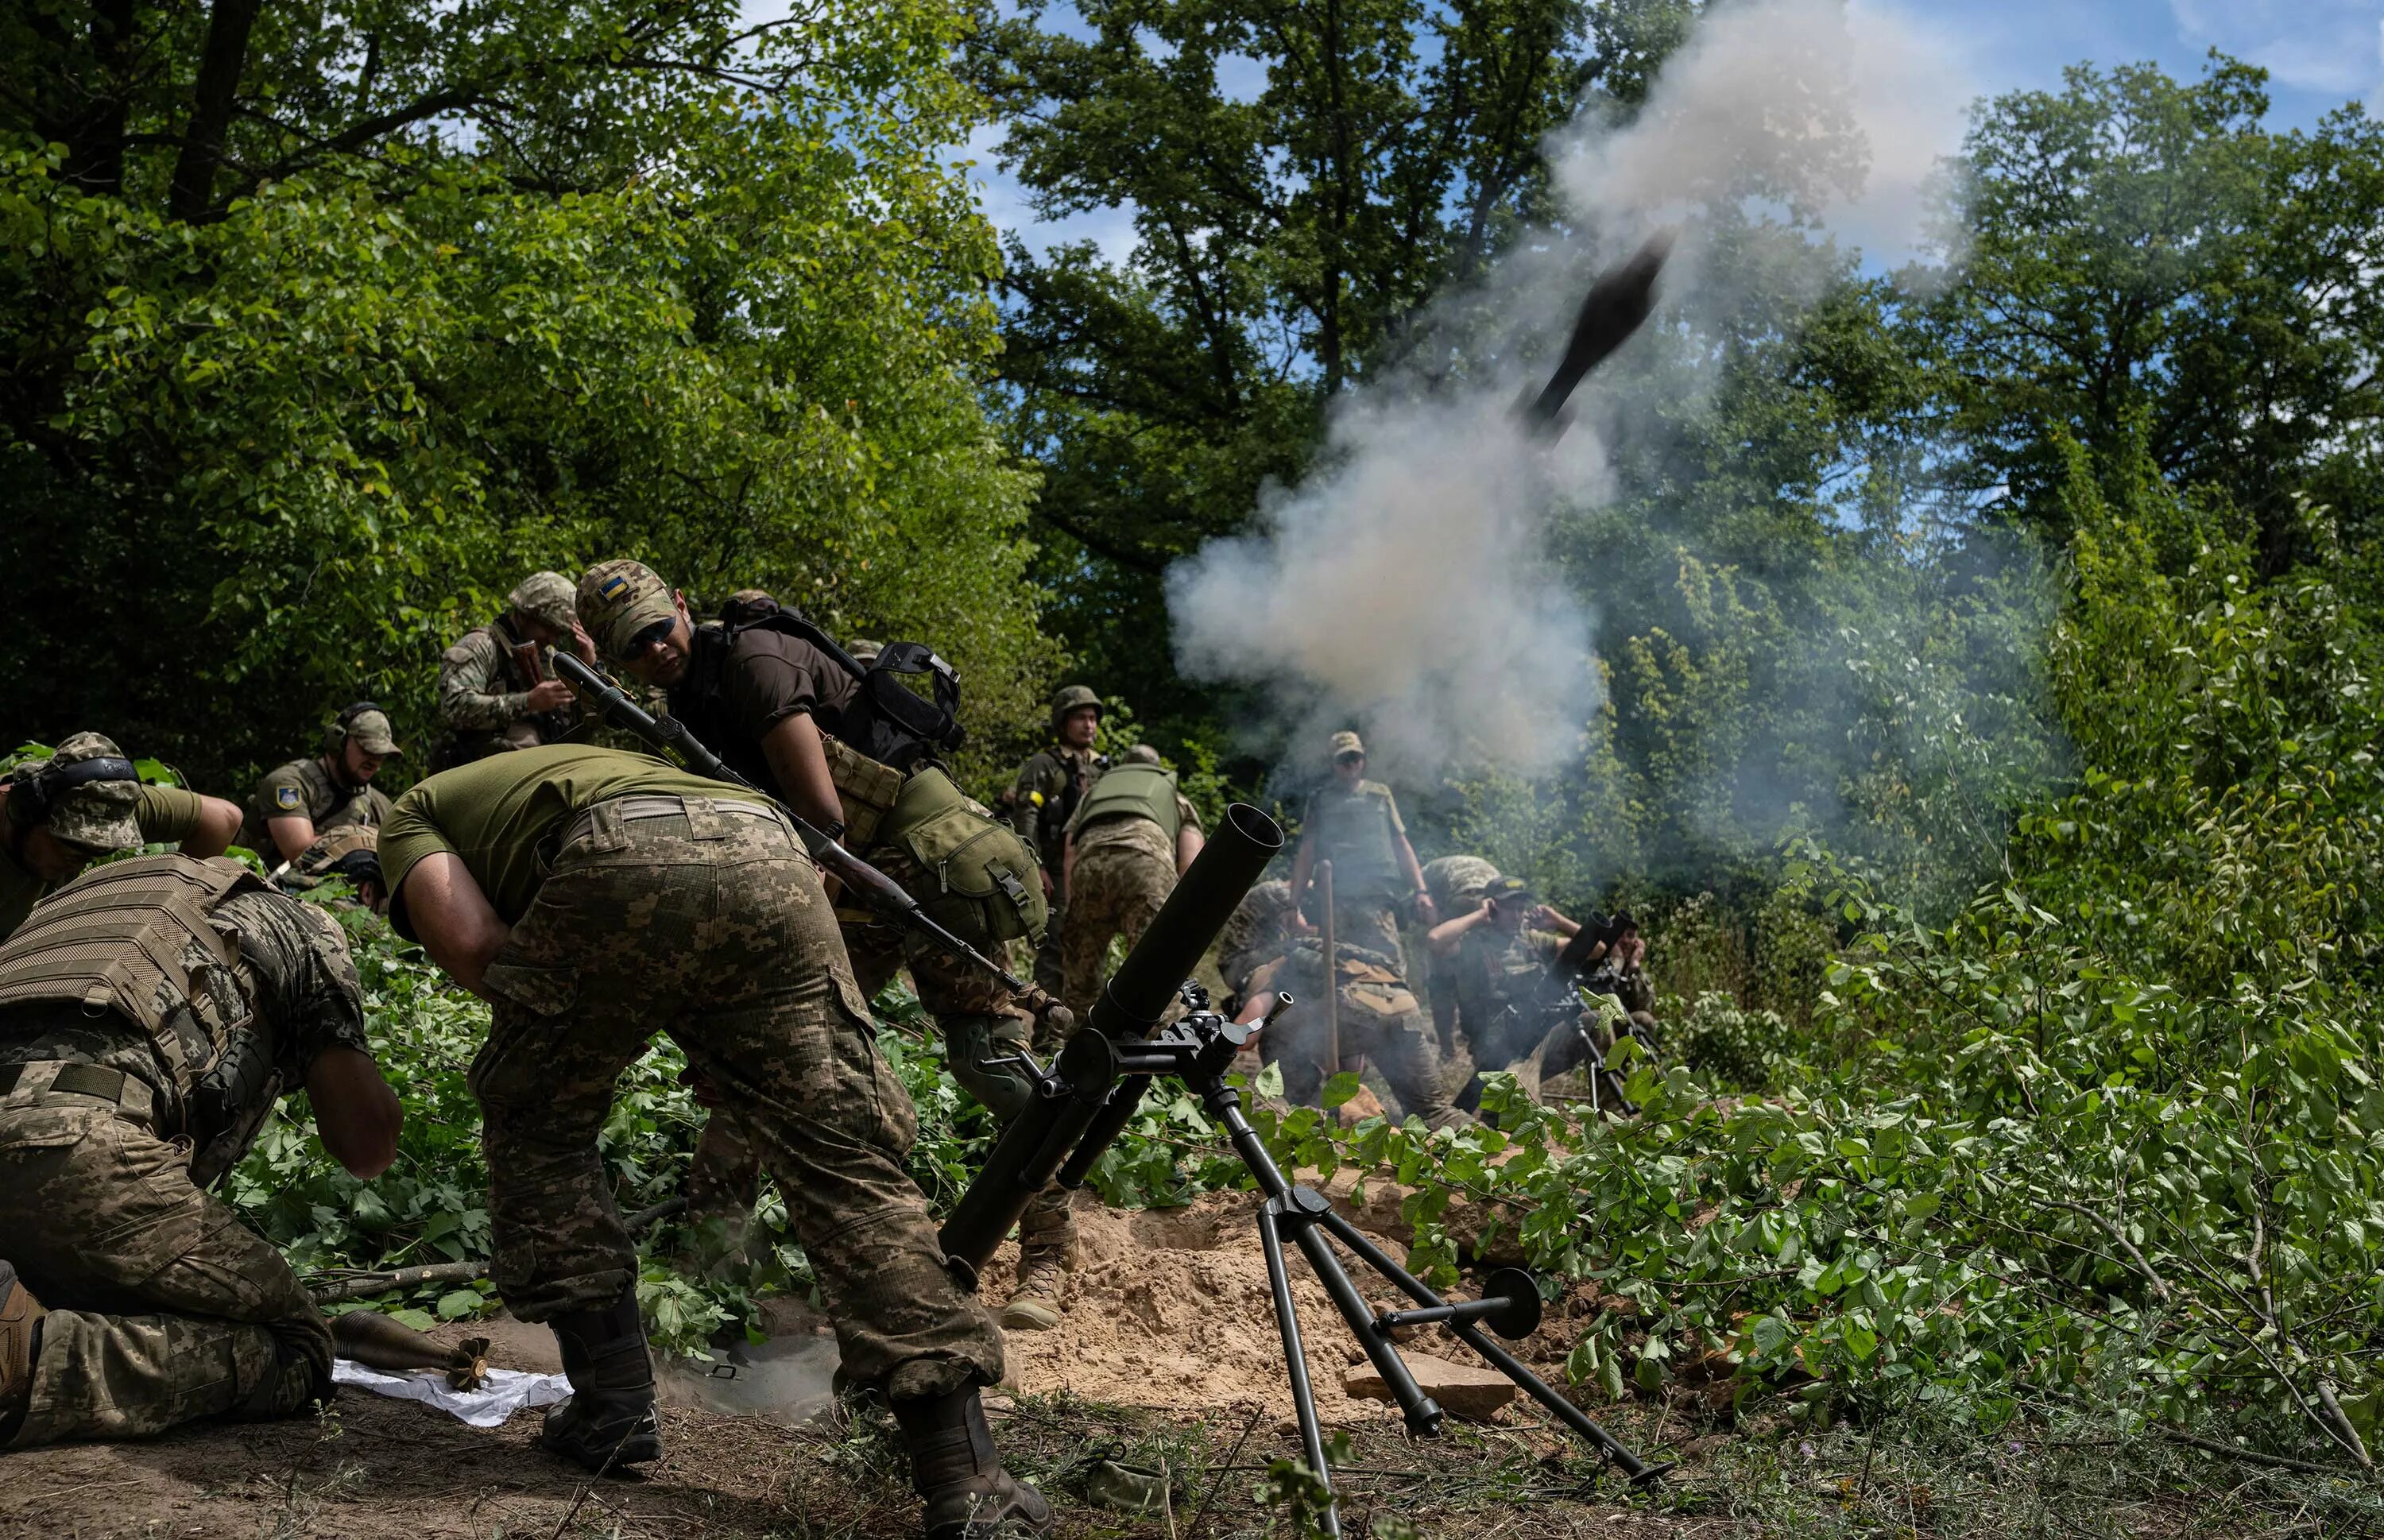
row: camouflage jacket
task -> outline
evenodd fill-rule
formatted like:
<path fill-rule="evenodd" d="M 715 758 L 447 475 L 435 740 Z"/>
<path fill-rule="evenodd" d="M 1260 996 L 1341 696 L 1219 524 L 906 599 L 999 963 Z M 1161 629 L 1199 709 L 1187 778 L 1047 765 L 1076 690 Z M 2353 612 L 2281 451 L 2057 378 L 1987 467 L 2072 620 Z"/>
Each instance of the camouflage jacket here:
<path fill-rule="evenodd" d="M 514 632 L 507 616 L 503 616 L 467 633 L 442 654 L 438 687 L 440 720 L 448 733 L 460 735 L 498 732 L 532 714 L 528 709 L 529 692 L 536 681 L 525 675 L 514 649 L 528 644 Z M 573 703 L 535 716 L 539 742 L 558 741 L 578 723 L 579 708 Z"/>

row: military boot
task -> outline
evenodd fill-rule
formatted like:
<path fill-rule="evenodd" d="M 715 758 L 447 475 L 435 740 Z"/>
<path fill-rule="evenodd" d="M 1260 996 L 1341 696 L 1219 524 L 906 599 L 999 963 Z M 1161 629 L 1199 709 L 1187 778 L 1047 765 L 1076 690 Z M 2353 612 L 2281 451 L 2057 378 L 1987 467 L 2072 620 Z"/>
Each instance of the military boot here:
<path fill-rule="evenodd" d="M 1050 1508 L 1034 1487 L 1010 1475 L 1000 1463 L 976 1387 L 949 1395 L 897 1400 L 890 1406 L 913 1463 L 914 1489 L 926 1503 L 923 1527 L 927 1540 L 991 1540 L 1006 1523 L 1019 1523 L 1036 1534 L 1049 1533 L 1053 1521 Z"/>
<path fill-rule="evenodd" d="M 1022 1253 L 1017 1285 L 1000 1317 L 1000 1324 L 1007 1330 L 1040 1331 L 1053 1329 L 1062 1323 L 1062 1297 L 1070 1270 L 1065 1248 L 1039 1248 Z"/>
<path fill-rule="evenodd" d="M 33 1362 L 38 1349 L 41 1318 L 47 1312 L 19 1278 L 12 1264 L 0 1260 L 0 1447 L 15 1435 L 30 1406 Z"/>
<path fill-rule="evenodd" d="M 557 1314 L 551 1322 L 574 1395 L 546 1412 L 540 1441 L 543 1447 L 574 1459 L 592 1472 L 615 1471 L 658 1459 L 663 1453 L 655 1412 L 655 1382 L 633 1285 L 609 1308 Z"/>

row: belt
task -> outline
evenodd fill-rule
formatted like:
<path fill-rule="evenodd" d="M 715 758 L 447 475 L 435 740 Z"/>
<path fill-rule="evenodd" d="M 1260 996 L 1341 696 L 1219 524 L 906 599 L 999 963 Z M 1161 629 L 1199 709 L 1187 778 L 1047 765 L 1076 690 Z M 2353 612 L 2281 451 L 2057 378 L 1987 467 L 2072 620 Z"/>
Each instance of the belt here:
<path fill-rule="evenodd" d="M 49 1096 L 69 1096 L 95 1100 L 117 1107 L 132 1117 L 155 1124 L 155 1098 L 151 1087 L 143 1081 L 116 1069 L 82 1062 L 35 1061 L 0 1065 L 0 1099 L 20 1095 L 35 1100 Z"/>
<path fill-rule="evenodd" d="M 562 842 L 566 845 L 594 831 L 600 811 L 609 809 L 624 823 L 686 815 L 689 800 L 674 794 L 632 794 L 613 798 L 583 811 L 565 830 Z M 764 803 L 726 799 L 696 799 L 716 813 L 773 823 L 791 832 L 791 826 L 780 810 Z"/>

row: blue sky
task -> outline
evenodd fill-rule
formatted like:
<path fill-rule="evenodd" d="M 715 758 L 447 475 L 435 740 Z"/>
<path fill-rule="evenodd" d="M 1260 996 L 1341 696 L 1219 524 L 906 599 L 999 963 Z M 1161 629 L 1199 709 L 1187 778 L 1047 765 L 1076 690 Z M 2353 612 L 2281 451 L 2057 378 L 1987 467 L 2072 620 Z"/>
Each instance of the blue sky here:
<path fill-rule="evenodd" d="M 2384 0 L 1856 0 L 1858 7 L 1898 14 L 1914 27 L 1945 38 L 1981 94 L 2058 86 L 2063 67 L 2082 61 L 2105 65 L 2149 59 L 2181 78 L 2199 75 L 2214 46 L 2270 69 L 2274 126 L 2306 127 L 2352 98 L 2384 106 Z M 1125 211 L 1100 211 L 1055 224 L 1036 222 L 1013 181 L 998 171 L 991 148 L 1000 135 L 987 130 L 970 144 L 987 215 L 1004 230 L 1019 230 L 1037 247 L 1058 239 L 1095 239 L 1113 256 L 1127 251 L 1133 232 Z"/>

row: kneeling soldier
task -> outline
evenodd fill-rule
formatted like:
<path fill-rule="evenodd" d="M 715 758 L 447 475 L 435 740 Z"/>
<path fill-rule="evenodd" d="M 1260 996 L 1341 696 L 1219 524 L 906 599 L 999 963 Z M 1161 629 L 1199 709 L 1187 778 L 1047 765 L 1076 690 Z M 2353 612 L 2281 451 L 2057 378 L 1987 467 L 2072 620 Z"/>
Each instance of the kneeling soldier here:
<path fill-rule="evenodd" d="M 358 979 L 342 933 L 325 913 L 270 889 L 235 863 L 164 854 L 110 863 L 47 899 L 0 950 L 0 1441 L 26 1447 L 67 1439 L 138 1437 L 202 1417 L 286 1417 L 331 1394 L 332 1340 L 327 1324 L 281 1254 L 204 1190 L 242 1157 L 281 1091 L 304 1087 L 326 1149 L 357 1177 L 376 1177 L 392 1161 L 402 1112 L 366 1049 Z"/>
<path fill-rule="evenodd" d="M 494 1008 L 490 1038 L 471 1067 L 490 1176 L 494 1280 L 516 1317 L 553 1325 L 575 1395 L 545 1418 L 543 1445 L 600 1472 L 658 1459 L 654 1380 L 636 1298 L 637 1255 L 610 1195 L 597 1149 L 619 1074 L 666 1031 L 752 1137 L 780 1187 L 837 1325 L 845 1375 L 883 1388 L 910 1449 L 932 1537 L 988 1534 L 1006 1518 L 1048 1526 L 1049 1509 L 999 1464 L 977 1393 L 1001 1377 L 1001 1336 L 948 1270 L 922 1195 L 902 1164 L 917 1124 L 907 1092 L 882 1057 L 817 872 L 783 814 L 742 789 L 707 781 L 650 757 L 554 744 L 496 756 L 428 778 L 403 796 L 379 842 L 395 927 Z"/>
<path fill-rule="evenodd" d="M 1329 1029 L 1322 997 L 1324 969 L 1322 942 L 1313 936 L 1292 941 L 1280 959 L 1253 970 L 1243 997 L 1285 990 L 1297 1000 L 1260 1039 L 1265 1061 L 1280 1065 L 1285 1099 L 1296 1105 L 1320 1105 L 1323 1083 L 1336 1071 L 1358 1072 L 1371 1059 L 1397 1100 L 1399 1116 L 1415 1116 L 1433 1128 L 1471 1121 L 1466 1114 L 1453 1112 L 1431 1033 L 1417 1000 L 1389 955 L 1350 943 L 1338 943 L 1334 977 L 1336 1019 Z"/>

